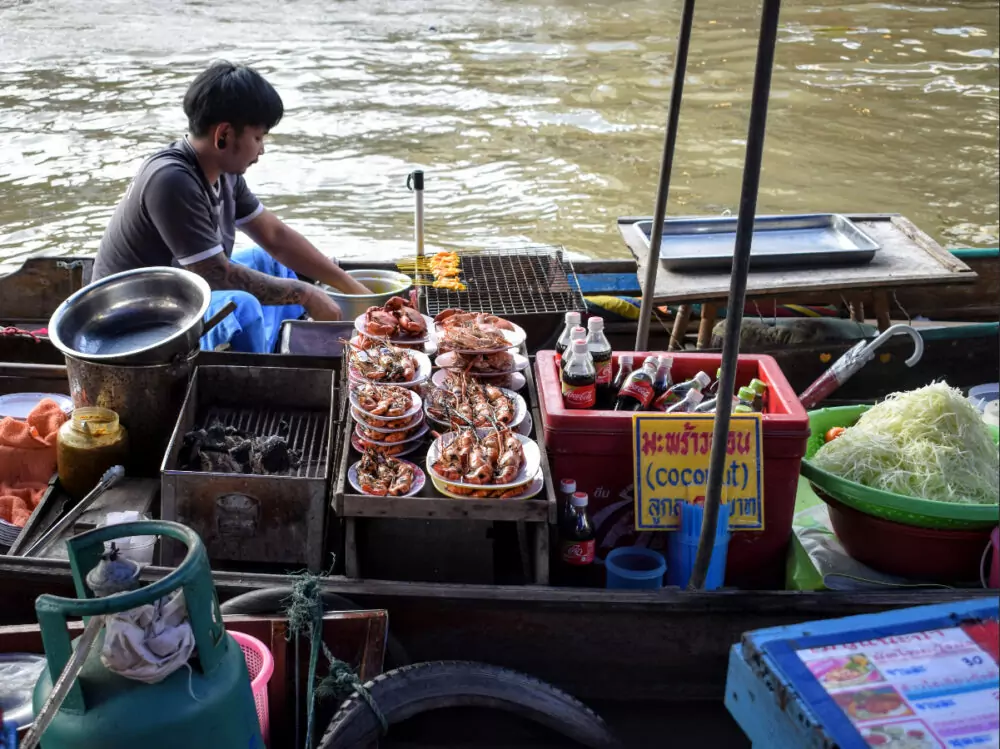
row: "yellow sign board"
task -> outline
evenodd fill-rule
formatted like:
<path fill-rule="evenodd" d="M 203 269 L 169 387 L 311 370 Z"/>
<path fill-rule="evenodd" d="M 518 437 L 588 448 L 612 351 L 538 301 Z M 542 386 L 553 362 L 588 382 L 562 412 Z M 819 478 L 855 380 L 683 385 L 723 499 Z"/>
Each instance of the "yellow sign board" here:
<path fill-rule="evenodd" d="M 708 470 L 714 426 L 714 414 L 634 414 L 633 421 L 635 478 L 634 476 L 635 530 L 668 531 L 679 528 L 681 503 L 703 501 L 707 491 Z M 731 530 L 763 530 L 763 473 L 761 413 L 731 415 L 721 499 L 731 505 L 729 526 Z"/>

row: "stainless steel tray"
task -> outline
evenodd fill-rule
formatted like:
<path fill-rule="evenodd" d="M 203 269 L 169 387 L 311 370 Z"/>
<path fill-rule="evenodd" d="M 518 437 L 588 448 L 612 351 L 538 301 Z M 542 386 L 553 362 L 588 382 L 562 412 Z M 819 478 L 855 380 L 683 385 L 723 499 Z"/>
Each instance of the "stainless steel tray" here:
<path fill-rule="evenodd" d="M 837 214 L 807 214 L 809 215 L 758 216 L 755 220 L 751 252 L 751 269 L 811 265 L 863 264 L 872 261 L 879 245 L 844 216 Z M 664 223 L 660 254 L 660 262 L 670 270 L 730 269 L 734 252 L 737 221 L 735 217 L 720 217 L 667 219 Z M 636 221 L 635 228 L 649 248 L 652 220 Z"/>

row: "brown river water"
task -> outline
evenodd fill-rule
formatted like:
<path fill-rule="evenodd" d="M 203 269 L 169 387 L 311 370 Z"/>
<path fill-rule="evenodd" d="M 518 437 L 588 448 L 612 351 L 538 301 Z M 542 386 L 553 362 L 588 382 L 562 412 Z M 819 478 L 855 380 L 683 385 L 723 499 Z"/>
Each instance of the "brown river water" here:
<path fill-rule="evenodd" d="M 539 244 L 564 246 L 575 257 L 613 257 L 627 254 L 614 225 L 618 216 L 652 214 L 681 3 L 644 0 L 605 3 L 570 0 L 367 0 L 264 2 L 260 0 L 102 0 L 0 0 L 0 268 L 36 253 L 93 253 L 111 212 L 141 159 L 186 129 L 180 102 L 187 84 L 213 57 L 255 64 L 277 86 L 287 112 L 247 180 L 264 203 L 332 255 L 391 258 L 412 252 L 412 201 L 404 177 L 414 168 L 426 169 L 427 247 L 450 249 Z M 906 3 L 806 0 L 783 7 L 758 212 L 901 212 L 948 247 L 998 245 L 998 3 L 994 0 L 916 0 Z M 717 214 L 737 208 L 760 6 L 743 0 L 702 0 L 697 6 L 669 215 Z"/>

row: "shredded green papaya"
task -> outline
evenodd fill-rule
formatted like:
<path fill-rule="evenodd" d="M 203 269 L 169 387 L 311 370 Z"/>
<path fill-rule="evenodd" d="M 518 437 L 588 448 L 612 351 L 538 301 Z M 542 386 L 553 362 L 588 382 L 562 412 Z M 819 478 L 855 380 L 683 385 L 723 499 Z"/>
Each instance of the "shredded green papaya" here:
<path fill-rule="evenodd" d="M 977 411 L 959 390 L 941 382 L 907 392 L 895 393 L 863 414 L 857 423 L 818 450 L 813 459 L 816 466 L 836 475 L 872 488 L 907 496 L 952 503 L 993 504 L 1000 502 L 1000 453 L 989 429 Z"/>

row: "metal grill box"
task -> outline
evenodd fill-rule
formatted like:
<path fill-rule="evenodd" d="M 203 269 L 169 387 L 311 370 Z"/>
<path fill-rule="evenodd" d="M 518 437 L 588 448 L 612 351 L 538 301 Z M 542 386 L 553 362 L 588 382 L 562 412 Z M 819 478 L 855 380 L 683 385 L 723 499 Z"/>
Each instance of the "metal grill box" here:
<path fill-rule="evenodd" d="M 193 376 L 161 468 L 161 512 L 163 519 L 179 521 L 200 533 L 212 561 L 303 566 L 317 572 L 322 565 L 326 507 L 329 503 L 329 479 L 338 431 L 336 376 L 333 370 L 244 366 L 199 366 Z M 276 434 L 282 421 L 287 424 L 289 445 L 302 456 L 299 466 L 279 474 L 261 475 L 180 470 L 179 460 L 185 434 L 218 421 L 236 427 L 258 438 Z M 165 544 L 160 563 L 167 565 L 179 564 L 180 547 Z"/>

